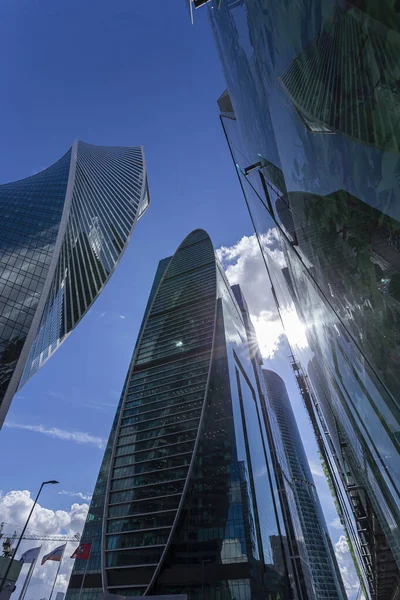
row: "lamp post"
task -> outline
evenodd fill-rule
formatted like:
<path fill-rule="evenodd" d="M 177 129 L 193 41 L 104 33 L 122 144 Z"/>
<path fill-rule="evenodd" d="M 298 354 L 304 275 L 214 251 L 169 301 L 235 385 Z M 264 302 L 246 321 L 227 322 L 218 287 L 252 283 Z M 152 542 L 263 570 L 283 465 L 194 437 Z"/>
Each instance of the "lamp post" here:
<path fill-rule="evenodd" d="M 24 526 L 20 536 L 17 543 L 13 556 L 16 556 L 17 552 L 30 519 L 44 485 L 51 484 L 58 484 L 59 482 L 55 480 L 51 480 L 43 482 L 42 483 L 36 497 L 33 505 Z M 13 558 L 11 558 L 0 585 L 0 594 L 3 589 L 9 572 L 12 564 Z"/>

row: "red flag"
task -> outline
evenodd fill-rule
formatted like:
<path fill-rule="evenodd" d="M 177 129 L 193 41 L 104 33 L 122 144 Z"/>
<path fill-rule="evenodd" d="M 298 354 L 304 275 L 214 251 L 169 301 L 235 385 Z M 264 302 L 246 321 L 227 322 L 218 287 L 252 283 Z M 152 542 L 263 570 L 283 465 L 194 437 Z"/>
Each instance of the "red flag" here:
<path fill-rule="evenodd" d="M 83 559 L 87 560 L 89 557 L 91 549 L 92 543 L 83 543 L 81 544 L 80 544 L 71 557 L 73 559 Z"/>

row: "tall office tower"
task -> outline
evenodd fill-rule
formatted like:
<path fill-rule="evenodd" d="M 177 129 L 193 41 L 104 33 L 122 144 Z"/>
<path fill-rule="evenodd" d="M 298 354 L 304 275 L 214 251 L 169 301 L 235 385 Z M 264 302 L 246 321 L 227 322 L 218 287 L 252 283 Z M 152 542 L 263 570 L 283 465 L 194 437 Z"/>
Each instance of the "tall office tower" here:
<path fill-rule="evenodd" d="M 270 370 L 262 369 L 270 403 L 275 414 L 282 439 L 284 451 L 288 462 L 294 497 L 300 519 L 300 523 L 304 537 L 305 556 L 310 566 L 311 576 L 315 588 L 316 598 L 321 599 L 347 598 L 346 594 L 318 496 L 303 445 L 284 382 L 279 375 Z"/>
<path fill-rule="evenodd" d="M 107 147 L 97 146 L 75 141 L 70 150 L 52 166 L 28 178 L 0 186 L 0 209 L 1 217 L 0 240 L 0 427 L 4 421 L 15 391 L 29 379 L 61 344 L 93 303 L 109 278 L 120 258 L 129 240 L 136 222 L 147 208 L 149 199 L 143 148 Z"/>
<path fill-rule="evenodd" d="M 83 542 L 94 541 L 85 577 L 86 562 L 77 560 L 69 584 L 67 600 L 79 598 L 82 583 L 85 600 L 93 600 L 101 589 L 119 595 L 134 595 L 187 593 L 189 600 L 290 598 L 284 529 L 262 413 L 255 338 L 250 345 L 248 331 L 242 312 L 215 256 L 210 237 L 202 230 L 195 230 L 185 238 L 172 258 L 160 262 L 95 489 L 82 537 Z"/>
<path fill-rule="evenodd" d="M 395 58 L 400 52 L 399 18 L 397 9 L 389 2 L 314 0 L 291 0 L 266 4 L 264 0 L 211 0 L 207 5 L 228 88 L 218 100 L 223 128 L 272 282 L 273 291 L 292 346 L 296 375 L 326 458 L 326 466 L 367 598 L 382 600 L 394 599 L 400 587 L 400 244 L 400 204 L 398 122 L 399 99 Z M 308 346 L 296 345 L 292 315 L 297 313 L 304 325 Z M 300 364 L 309 370 L 303 374 Z"/>
<path fill-rule="evenodd" d="M 295 598 L 302 600 L 347 598 L 326 525 L 303 446 L 284 383 L 280 377 L 272 371 L 260 370 L 263 361 L 258 349 L 255 331 L 250 319 L 246 302 L 237 284 L 231 288 L 242 311 L 242 317 L 245 324 L 250 347 L 253 351 L 253 362 L 260 389 L 261 411 L 265 424 L 271 463 L 273 467 L 284 524 L 285 544 L 291 567 L 290 575 Z"/>

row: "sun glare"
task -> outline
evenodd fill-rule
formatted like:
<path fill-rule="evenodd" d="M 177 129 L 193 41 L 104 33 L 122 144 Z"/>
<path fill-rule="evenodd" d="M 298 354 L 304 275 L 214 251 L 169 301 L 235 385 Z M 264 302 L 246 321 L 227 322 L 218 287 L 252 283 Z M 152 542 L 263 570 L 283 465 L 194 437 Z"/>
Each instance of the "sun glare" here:
<path fill-rule="evenodd" d="M 278 317 L 267 311 L 263 311 L 260 315 L 256 316 L 252 315 L 251 317 L 256 333 L 258 344 L 263 358 L 273 358 L 278 348 L 284 333 L 281 323 Z M 305 349 L 308 345 L 305 327 L 299 319 L 295 311 L 287 311 L 282 312 L 282 317 L 284 321 L 286 334 L 290 344 L 295 349 Z"/>

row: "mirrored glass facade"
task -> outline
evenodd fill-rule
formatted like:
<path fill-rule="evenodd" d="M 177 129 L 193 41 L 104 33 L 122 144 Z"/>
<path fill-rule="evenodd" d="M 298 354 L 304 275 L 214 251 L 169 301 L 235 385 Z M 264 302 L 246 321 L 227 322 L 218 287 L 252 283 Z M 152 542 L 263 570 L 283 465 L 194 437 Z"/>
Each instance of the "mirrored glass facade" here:
<path fill-rule="evenodd" d="M 0 186 L 0 206 L 2 217 L 0 236 L 0 424 L 3 422 L 15 391 L 29 379 L 59 346 L 92 304 L 110 276 L 129 240 L 135 223 L 147 207 L 149 195 L 142 148 L 107 147 L 95 146 L 76 141 L 64 157 L 47 169 L 29 178 Z"/>
<path fill-rule="evenodd" d="M 398 84 L 399 13 L 393 2 L 309 0 L 270 3 L 265 0 L 212 0 L 208 5 L 210 20 L 225 74 L 228 90 L 218 99 L 222 125 L 269 272 L 273 288 L 295 357 L 306 367 L 322 433 L 345 510 L 343 516 L 367 595 L 384 600 L 394 598 L 399 582 L 400 548 L 400 513 L 399 298 L 397 289 L 400 278 L 399 246 L 400 220 L 399 153 Z M 307 336 L 307 348 L 298 345 L 293 325 L 295 315 L 300 318 Z"/>
<path fill-rule="evenodd" d="M 85 599 L 90 600 L 102 589 L 122 595 L 187 593 L 189 600 L 261 600 L 293 597 L 286 551 L 284 525 L 262 412 L 260 386 L 261 374 L 254 335 L 252 340 L 241 309 L 215 256 L 211 240 L 203 230 L 195 230 L 184 240 L 173 257 L 162 261 L 157 272 L 82 537 L 83 541 L 95 541 L 84 583 Z M 67 594 L 68 600 L 78 599 L 86 563 L 76 560 Z"/>

